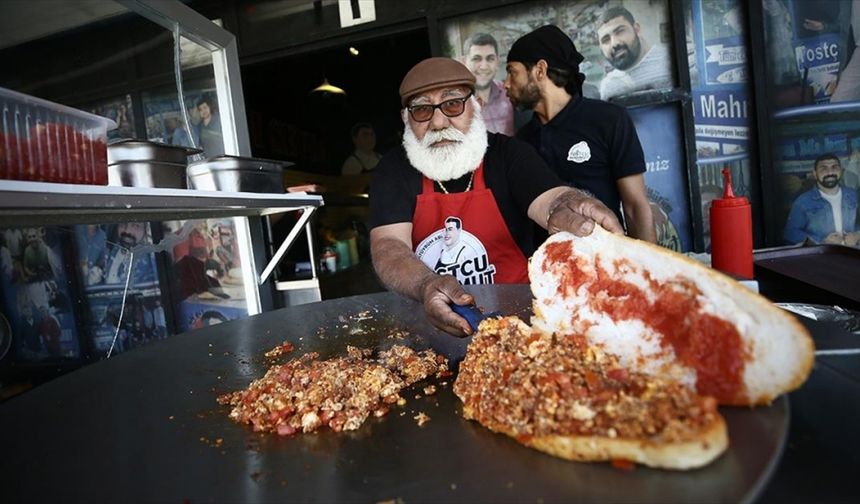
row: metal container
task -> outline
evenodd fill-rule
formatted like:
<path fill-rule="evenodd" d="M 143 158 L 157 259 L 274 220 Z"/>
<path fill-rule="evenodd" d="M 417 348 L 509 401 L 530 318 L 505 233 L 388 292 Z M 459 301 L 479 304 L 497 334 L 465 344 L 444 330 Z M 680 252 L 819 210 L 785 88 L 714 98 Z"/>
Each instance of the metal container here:
<path fill-rule="evenodd" d="M 136 139 L 134 140 L 125 140 L 110 144 L 108 148 L 108 164 L 110 165 L 122 162 L 135 161 L 156 161 L 162 163 L 170 163 L 186 165 L 188 156 L 201 153 L 203 150 Z"/>
<path fill-rule="evenodd" d="M 206 161 L 189 165 L 187 172 L 189 187 L 193 189 L 238 192 L 283 193 L 283 168 L 293 163 L 272 160 L 221 155 L 211 158 Z"/>
<path fill-rule="evenodd" d="M 178 188 L 187 189 L 186 163 L 172 163 L 153 161 L 122 161 L 108 166 L 108 185 L 116 186 L 167 188 Z"/>

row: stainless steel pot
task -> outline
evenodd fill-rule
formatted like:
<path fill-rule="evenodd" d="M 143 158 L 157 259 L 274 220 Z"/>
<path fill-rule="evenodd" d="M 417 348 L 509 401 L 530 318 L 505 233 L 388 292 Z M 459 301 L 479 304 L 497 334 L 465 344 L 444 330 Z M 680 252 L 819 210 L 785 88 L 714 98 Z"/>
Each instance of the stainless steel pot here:
<path fill-rule="evenodd" d="M 155 161 L 163 163 L 187 164 L 187 156 L 202 153 L 203 150 L 136 139 L 134 140 L 125 140 L 110 144 L 108 148 L 108 165 L 115 164 L 120 162 L 137 161 Z"/>
<path fill-rule="evenodd" d="M 116 186 L 167 188 L 178 188 L 187 189 L 186 163 L 172 163 L 153 161 L 124 161 L 108 165 L 108 185 Z"/>
<path fill-rule="evenodd" d="M 195 189 L 219 191 L 242 192 L 283 193 L 283 168 L 293 163 L 272 160 L 222 155 L 211 158 L 206 161 L 189 165 L 187 171 L 189 187 Z"/>

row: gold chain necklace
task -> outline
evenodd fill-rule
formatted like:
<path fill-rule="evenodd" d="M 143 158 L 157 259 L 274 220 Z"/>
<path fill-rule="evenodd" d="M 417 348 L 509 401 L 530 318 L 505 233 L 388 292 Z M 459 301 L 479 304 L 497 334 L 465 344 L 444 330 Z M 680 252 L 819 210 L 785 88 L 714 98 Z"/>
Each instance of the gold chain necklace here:
<path fill-rule="evenodd" d="M 474 177 L 474 171 L 471 173 L 469 182 L 466 188 L 463 192 L 467 192 L 471 189 Z M 449 192 L 446 187 L 445 187 L 441 181 L 435 181 L 437 182 L 444 193 L 445 194 L 449 194 Z"/>

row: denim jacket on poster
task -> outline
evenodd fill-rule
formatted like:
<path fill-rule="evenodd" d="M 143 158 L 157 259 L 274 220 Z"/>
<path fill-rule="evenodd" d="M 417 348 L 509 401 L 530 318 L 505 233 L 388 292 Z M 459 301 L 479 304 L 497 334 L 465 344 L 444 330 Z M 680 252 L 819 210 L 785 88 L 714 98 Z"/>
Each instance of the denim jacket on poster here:
<path fill-rule="evenodd" d="M 803 193 L 794 201 L 785 226 L 783 238 L 786 243 L 795 244 L 803 242 L 807 237 L 818 243 L 822 243 L 827 235 L 834 231 L 833 213 L 830 203 L 822 197 L 817 187 L 813 188 Z M 858 196 L 856 190 L 842 186 L 842 205 L 843 233 L 855 231 L 858 207 Z"/>

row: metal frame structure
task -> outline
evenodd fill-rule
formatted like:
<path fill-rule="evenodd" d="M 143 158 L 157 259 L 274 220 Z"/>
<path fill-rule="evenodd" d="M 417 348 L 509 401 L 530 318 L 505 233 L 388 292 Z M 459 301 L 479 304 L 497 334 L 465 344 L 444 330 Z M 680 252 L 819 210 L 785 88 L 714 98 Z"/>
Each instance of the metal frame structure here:
<path fill-rule="evenodd" d="M 241 79 L 236 37 L 178 0 L 115 0 L 131 10 L 170 31 L 175 32 L 210 51 L 220 112 L 225 154 L 250 157 L 251 149 Z M 265 258 L 254 252 L 253 242 L 262 239 L 262 224 L 258 218 L 252 222 L 246 217 L 235 217 L 237 240 L 240 247 L 248 253 L 241 254 L 241 267 L 244 272 L 254 272 L 253 275 L 243 274 L 244 288 L 250 316 L 274 307 L 270 296 L 263 296 L 259 290 L 303 227 L 310 238 L 312 230 L 308 220 L 315 210 L 316 206 L 305 207 L 301 217 L 280 247 L 274 257 L 261 273 L 257 266 Z M 309 237 L 310 254 L 313 259 L 312 241 Z M 312 268 L 312 280 L 316 281 L 316 269 Z"/>

